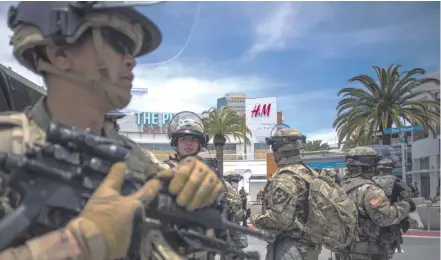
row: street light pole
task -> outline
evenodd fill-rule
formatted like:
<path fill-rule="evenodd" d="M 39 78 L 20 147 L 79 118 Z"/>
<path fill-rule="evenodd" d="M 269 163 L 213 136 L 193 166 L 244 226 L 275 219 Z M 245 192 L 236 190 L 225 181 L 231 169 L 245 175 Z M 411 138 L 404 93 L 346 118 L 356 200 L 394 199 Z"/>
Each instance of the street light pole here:
<path fill-rule="evenodd" d="M 404 183 L 408 183 L 406 181 L 406 150 L 405 143 L 406 133 L 403 131 L 401 134 L 401 161 L 402 175 L 402 179 Z"/>

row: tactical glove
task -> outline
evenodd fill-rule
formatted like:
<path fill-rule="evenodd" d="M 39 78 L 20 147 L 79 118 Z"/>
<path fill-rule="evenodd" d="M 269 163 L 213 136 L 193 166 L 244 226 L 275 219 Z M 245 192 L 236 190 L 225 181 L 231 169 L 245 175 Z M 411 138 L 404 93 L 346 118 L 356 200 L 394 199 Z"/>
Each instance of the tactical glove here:
<path fill-rule="evenodd" d="M 67 227 L 76 237 L 80 245 L 86 259 L 117 259 L 125 256 L 130 244 L 133 230 L 134 226 L 134 220 L 137 215 L 143 221 L 144 208 L 156 195 L 161 187 L 160 181 L 155 179 L 149 181 L 139 190 L 135 194 L 128 196 L 123 196 L 119 194 L 124 180 L 124 174 L 126 167 L 124 163 L 117 163 L 111 169 L 107 176 L 88 201 L 84 209 L 78 217 L 70 222 Z"/>
<path fill-rule="evenodd" d="M 176 203 L 181 206 L 186 208 L 187 211 L 194 211 L 194 210 L 206 207 L 214 203 L 220 194 L 226 191 L 226 188 L 222 181 L 212 169 L 195 157 L 188 157 L 179 163 L 177 167 L 171 170 L 172 178 L 169 185 L 168 190 L 171 195 L 176 195 Z M 167 171 L 164 171 L 159 174 L 159 177 L 167 175 Z"/>

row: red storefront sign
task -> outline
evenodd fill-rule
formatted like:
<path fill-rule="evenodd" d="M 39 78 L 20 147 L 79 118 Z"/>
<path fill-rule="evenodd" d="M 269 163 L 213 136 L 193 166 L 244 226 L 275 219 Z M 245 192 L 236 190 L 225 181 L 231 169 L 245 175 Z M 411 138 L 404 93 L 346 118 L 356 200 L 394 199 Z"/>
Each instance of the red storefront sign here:
<path fill-rule="evenodd" d="M 262 104 L 256 104 L 251 112 L 251 117 L 265 116 L 269 117 L 271 109 L 271 104 L 266 104 L 260 105 Z"/>

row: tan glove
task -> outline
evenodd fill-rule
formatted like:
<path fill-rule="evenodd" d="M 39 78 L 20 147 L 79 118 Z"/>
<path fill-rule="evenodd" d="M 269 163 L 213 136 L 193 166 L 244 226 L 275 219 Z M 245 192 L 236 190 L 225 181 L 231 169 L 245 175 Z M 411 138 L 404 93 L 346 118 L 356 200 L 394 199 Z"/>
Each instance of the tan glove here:
<path fill-rule="evenodd" d="M 123 163 L 117 163 L 111 169 L 108 175 L 94 193 L 79 216 L 68 224 L 67 229 L 71 231 L 77 238 L 86 259 L 116 259 L 125 256 L 130 243 L 133 225 L 134 214 L 138 208 L 144 213 L 143 209 L 156 195 L 161 187 L 160 181 L 155 179 L 149 181 L 138 191 L 134 194 L 129 196 L 123 196 L 119 194 L 124 180 L 124 173 L 127 166 Z"/>
<path fill-rule="evenodd" d="M 173 176 L 168 188 L 170 195 L 177 195 L 176 199 L 176 203 L 181 206 L 186 208 L 189 211 L 193 211 L 210 205 L 215 202 L 215 201 L 221 193 L 227 191 L 222 181 L 213 170 L 210 169 L 207 165 L 200 161 L 195 157 L 188 157 L 179 163 L 177 167 L 172 170 Z M 163 172 L 158 175 L 167 174 Z"/>

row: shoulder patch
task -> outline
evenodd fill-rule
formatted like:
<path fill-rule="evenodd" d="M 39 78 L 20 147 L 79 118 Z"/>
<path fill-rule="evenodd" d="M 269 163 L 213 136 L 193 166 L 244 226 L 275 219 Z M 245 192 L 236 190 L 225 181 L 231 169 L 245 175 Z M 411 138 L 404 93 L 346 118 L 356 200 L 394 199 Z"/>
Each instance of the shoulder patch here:
<path fill-rule="evenodd" d="M 374 198 L 369 201 L 369 204 L 372 206 L 376 206 L 382 203 L 384 199 L 382 192 L 378 192 Z"/>
<path fill-rule="evenodd" d="M 285 202 L 289 197 L 289 194 L 287 192 L 280 188 L 276 188 L 278 189 L 275 189 L 272 195 L 272 203 L 275 204 L 281 204 Z"/>

